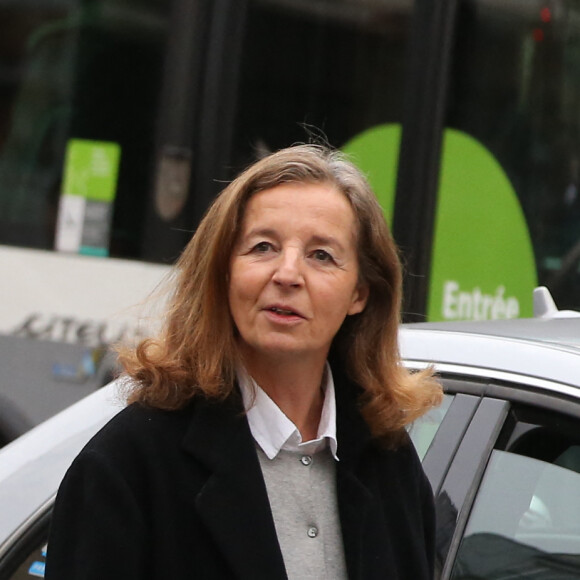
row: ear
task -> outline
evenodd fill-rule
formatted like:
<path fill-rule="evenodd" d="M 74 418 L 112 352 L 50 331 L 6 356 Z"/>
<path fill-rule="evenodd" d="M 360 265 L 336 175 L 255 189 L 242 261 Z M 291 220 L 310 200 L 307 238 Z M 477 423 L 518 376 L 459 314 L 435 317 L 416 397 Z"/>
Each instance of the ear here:
<path fill-rule="evenodd" d="M 366 306 L 369 294 L 369 288 L 367 284 L 358 284 L 353 293 L 350 307 L 347 313 L 348 315 L 352 315 L 357 314 L 363 311 Z"/>

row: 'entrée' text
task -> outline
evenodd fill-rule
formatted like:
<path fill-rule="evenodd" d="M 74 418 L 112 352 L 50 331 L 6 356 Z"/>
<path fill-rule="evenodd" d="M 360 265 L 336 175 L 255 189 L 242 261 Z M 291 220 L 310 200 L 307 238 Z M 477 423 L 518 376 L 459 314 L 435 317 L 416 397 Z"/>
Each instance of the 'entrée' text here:
<path fill-rule="evenodd" d="M 475 320 L 498 319 L 508 319 L 518 317 L 520 309 L 518 300 L 514 297 L 504 297 L 505 287 L 501 285 L 497 287 L 494 294 L 484 294 L 478 286 L 469 291 L 462 291 L 457 281 L 449 280 L 444 283 L 442 311 L 444 320 Z"/>

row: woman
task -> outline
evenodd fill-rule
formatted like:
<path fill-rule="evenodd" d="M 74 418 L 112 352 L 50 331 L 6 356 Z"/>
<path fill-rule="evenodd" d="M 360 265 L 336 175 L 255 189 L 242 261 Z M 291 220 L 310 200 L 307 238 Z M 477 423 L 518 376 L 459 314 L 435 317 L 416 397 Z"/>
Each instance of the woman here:
<path fill-rule="evenodd" d="M 209 210 L 176 266 L 173 293 L 162 333 L 119 355 L 132 385 L 128 406 L 85 447 L 64 478 L 56 503 L 47 559 L 47 579 L 174 579 L 189 578 L 306 579 L 431 579 L 433 574 L 434 518 L 431 490 L 404 427 L 440 401 L 440 387 L 428 373 L 409 374 L 399 362 L 397 339 L 401 293 L 401 270 L 396 251 L 376 199 L 361 173 L 338 153 L 318 146 L 296 146 L 278 152 L 252 165 L 224 190 Z"/>

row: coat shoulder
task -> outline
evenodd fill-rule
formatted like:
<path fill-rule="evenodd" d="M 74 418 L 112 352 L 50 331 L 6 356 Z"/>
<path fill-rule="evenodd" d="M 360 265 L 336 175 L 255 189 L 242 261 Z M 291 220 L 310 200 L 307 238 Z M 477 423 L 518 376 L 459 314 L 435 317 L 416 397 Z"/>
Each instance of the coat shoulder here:
<path fill-rule="evenodd" d="M 161 448 L 177 447 L 183 438 L 189 424 L 195 406 L 194 402 L 181 410 L 170 411 L 147 407 L 137 403 L 133 403 L 122 410 L 117 414 L 94 435 L 85 446 L 81 454 L 94 453 L 108 457 L 121 459 L 128 454 L 140 453 L 141 449 L 150 453 Z"/>

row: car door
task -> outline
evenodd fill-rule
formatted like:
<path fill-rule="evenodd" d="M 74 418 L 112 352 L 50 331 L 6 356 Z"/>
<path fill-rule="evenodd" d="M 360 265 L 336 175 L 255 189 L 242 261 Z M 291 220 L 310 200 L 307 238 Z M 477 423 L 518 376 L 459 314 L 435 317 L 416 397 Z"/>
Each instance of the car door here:
<path fill-rule="evenodd" d="M 436 571 L 439 578 L 445 565 L 458 526 L 462 506 L 471 499 L 485 468 L 486 462 L 507 411 L 508 403 L 495 400 L 485 400 L 481 395 L 487 385 L 485 380 L 467 380 L 441 376 L 446 395 L 441 406 L 431 411 L 411 426 L 410 435 L 422 460 L 425 472 L 430 481 L 436 500 L 437 526 Z"/>
<path fill-rule="evenodd" d="M 436 497 L 437 521 L 437 577 L 447 580 L 505 580 L 509 579 L 564 580 L 580 577 L 580 401 L 554 385 L 552 390 L 533 389 L 510 382 L 453 380 L 443 378 L 447 399 L 452 401 L 438 425 L 423 459 L 425 470 L 431 480 Z"/>

